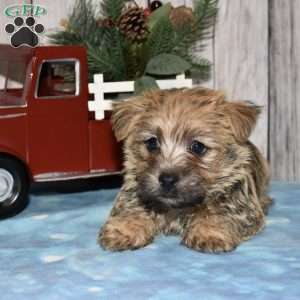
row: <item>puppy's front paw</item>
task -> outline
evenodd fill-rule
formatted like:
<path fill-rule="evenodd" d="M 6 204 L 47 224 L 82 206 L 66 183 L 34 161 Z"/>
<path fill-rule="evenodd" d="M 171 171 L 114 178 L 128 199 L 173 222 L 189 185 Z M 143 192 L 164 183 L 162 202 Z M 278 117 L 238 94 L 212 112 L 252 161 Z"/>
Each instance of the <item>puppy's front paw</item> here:
<path fill-rule="evenodd" d="M 152 229 L 150 223 L 145 220 L 135 217 L 112 217 L 104 226 L 101 230 L 98 237 L 98 242 L 104 249 L 113 251 L 132 250 L 137 249 L 143 247 L 152 242 L 154 237 Z"/>
<path fill-rule="evenodd" d="M 204 229 L 199 230 L 196 225 L 195 227 L 188 230 L 185 233 L 182 240 L 182 244 L 188 247 L 197 251 L 208 253 L 215 253 L 228 252 L 233 250 L 237 247 L 238 243 L 233 240 L 230 236 L 221 232 L 214 231 L 208 229 L 207 231 Z"/>

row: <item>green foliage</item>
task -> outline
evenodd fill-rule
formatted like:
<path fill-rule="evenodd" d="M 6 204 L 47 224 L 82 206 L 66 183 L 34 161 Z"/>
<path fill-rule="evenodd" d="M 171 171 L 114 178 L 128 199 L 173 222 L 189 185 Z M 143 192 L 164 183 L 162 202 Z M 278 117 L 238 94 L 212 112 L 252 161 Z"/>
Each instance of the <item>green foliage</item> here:
<path fill-rule="evenodd" d="M 89 80 L 96 73 L 103 73 L 106 80 L 114 81 L 125 80 L 136 80 L 137 89 L 148 86 L 150 87 L 154 85 L 152 78 L 148 76 L 144 77 L 147 72 L 155 75 L 173 75 L 184 72 L 192 76 L 204 80 L 209 78 L 211 65 L 209 61 L 193 54 L 193 49 L 203 49 L 207 40 L 213 36 L 213 27 L 216 21 L 218 0 L 196 0 L 193 13 L 195 21 L 176 28 L 171 22 L 169 16 L 172 4 L 165 4 L 150 15 L 147 21 L 149 33 L 147 39 L 141 43 L 129 41 L 118 29 L 118 19 L 126 8 L 126 0 L 103 0 L 97 9 L 91 0 L 77 0 L 74 8 L 64 29 L 49 35 L 53 43 L 63 45 L 82 45 L 87 48 L 88 56 Z M 109 26 L 101 25 L 104 20 L 110 20 L 113 24 Z"/>
<path fill-rule="evenodd" d="M 134 84 L 135 94 L 140 94 L 146 90 L 160 89 L 159 88 L 157 84 L 156 81 L 153 77 L 147 76 L 142 76 L 142 77 L 135 80 Z"/>
<path fill-rule="evenodd" d="M 95 8 L 91 0 L 77 0 L 71 14 L 68 18 L 66 28 L 65 30 L 59 31 L 49 35 L 50 38 L 53 43 L 63 45 L 73 44 L 78 45 L 85 45 L 88 43 L 99 46 L 101 42 L 103 34 L 103 28 L 99 27 L 97 23 L 97 19 L 95 13 Z"/>
<path fill-rule="evenodd" d="M 191 24 L 187 24 L 179 28 L 176 33 L 176 39 L 175 46 L 173 50 L 176 54 L 184 57 L 189 56 L 189 51 L 194 47 L 196 43 L 201 42 L 202 44 L 202 49 L 205 48 L 204 45 L 205 40 L 212 38 L 213 34 L 213 27 L 215 23 L 218 10 L 217 8 L 218 2 L 217 0 L 199 0 L 195 2 L 194 16 L 195 14 L 195 25 Z"/>
<path fill-rule="evenodd" d="M 195 13 L 197 26 L 195 32 L 195 38 L 198 40 L 203 40 L 211 38 L 213 34 L 212 29 L 216 21 L 217 14 L 218 10 L 218 0 L 200 0 L 195 2 Z"/>
<path fill-rule="evenodd" d="M 151 59 L 147 65 L 146 68 L 145 72 L 149 74 L 156 75 L 176 75 L 184 72 L 191 68 L 191 65 L 186 61 L 180 57 L 172 54 L 168 54 L 164 53 L 156 56 Z"/>
<path fill-rule="evenodd" d="M 106 48 L 108 53 L 109 58 L 108 61 L 112 63 L 113 67 L 111 74 L 111 80 L 125 80 L 126 78 L 125 73 L 126 75 L 126 62 L 124 54 L 125 54 L 125 47 L 126 49 L 124 37 L 123 38 L 122 34 L 114 27 L 110 28 L 107 28 L 104 33 L 103 40 L 104 47 L 102 48 Z"/>
<path fill-rule="evenodd" d="M 144 45 L 144 52 L 143 50 L 144 59 L 148 62 L 151 58 L 163 53 L 172 53 L 174 47 L 175 37 L 175 32 L 173 26 L 168 18 L 163 18 L 158 20 L 153 27 L 151 32 L 147 40 Z"/>
<path fill-rule="evenodd" d="M 106 49 L 101 47 L 95 48 L 87 43 L 88 57 L 89 78 L 89 82 L 93 80 L 93 74 L 96 74 L 105 72 L 106 78 L 110 80 L 109 75 L 113 67 L 113 66 L 109 61 L 109 55 Z"/>
<path fill-rule="evenodd" d="M 191 77 L 193 78 L 197 78 L 201 81 L 206 81 L 210 79 L 211 75 L 211 64 L 207 59 L 199 57 L 200 58 L 192 58 L 194 59 L 190 61 L 191 65 L 191 67 L 189 71 Z"/>
<path fill-rule="evenodd" d="M 172 8 L 172 7 L 171 3 L 167 3 L 156 10 L 149 16 L 148 25 L 148 26 L 151 32 L 152 30 L 152 28 L 157 25 L 157 23 L 163 19 L 168 19 L 168 17 Z"/>
<path fill-rule="evenodd" d="M 124 6 L 128 0 L 102 0 L 101 7 L 101 14 L 107 18 L 111 18 L 114 22 L 117 21 L 123 10 Z"/>

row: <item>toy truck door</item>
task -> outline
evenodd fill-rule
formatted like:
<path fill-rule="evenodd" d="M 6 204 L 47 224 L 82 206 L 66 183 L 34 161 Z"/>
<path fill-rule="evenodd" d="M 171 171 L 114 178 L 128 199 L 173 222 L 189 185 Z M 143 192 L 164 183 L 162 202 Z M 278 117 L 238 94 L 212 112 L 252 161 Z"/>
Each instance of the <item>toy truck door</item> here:
<path fill-rule="evenodd" d="M 37 180 L 48 179 L 52 177 L 67 177 L 73 174 L 87 173 L 89 168 L 88 127 L 87 92 L 81 83 L 86 81 L 86 72 L 85 67 L 80 64 L 81 59 L 71 58 L 60 58 L 54 59 L 52 54 L 48 60 L 44 55 L 43 59 L 37 57 L 34 68 L 36 70 L 33 81 L 35 87 L 33 96 L 30 102 L 29 113 L 29 130 L 28 134 L 29 146 L 29 160 L 31 168 Z"/>

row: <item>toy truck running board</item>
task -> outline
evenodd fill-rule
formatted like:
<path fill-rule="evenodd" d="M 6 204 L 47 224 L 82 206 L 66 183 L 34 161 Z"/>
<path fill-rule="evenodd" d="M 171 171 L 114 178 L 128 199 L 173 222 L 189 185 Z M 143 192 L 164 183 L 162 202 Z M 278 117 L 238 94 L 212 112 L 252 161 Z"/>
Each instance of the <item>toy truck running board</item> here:
<path fill-rule="evenodd" d="M 63 173 L 45 173 L 40 175 L 34 176 L 34 181 L 37 182 L 47 182 L 62 181 L 78 179 L 83 179 L 88 178 L 99 177 L 115 175 L 119 175 L 122 174 L 122 171 L 110 172 L 106 172 L 106 170 L 94 170 L 96 171 L 92 171 L 89 173 L 80 173 L 76 172 L 72 173 L 68 172 L 67 173 L 61 172 Z"/>

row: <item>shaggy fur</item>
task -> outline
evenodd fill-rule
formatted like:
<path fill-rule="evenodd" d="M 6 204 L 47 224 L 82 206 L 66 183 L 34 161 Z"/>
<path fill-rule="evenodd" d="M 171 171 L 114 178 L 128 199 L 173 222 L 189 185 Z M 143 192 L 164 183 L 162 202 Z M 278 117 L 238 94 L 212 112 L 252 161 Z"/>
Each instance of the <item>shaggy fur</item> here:
<path fill-rule="evenodd" d="M 269 176 L 266 162 L 257 149 L 248 139 L 253 128 L 260 110 L 251 103 L 226 101 L 222 93 L 206 89 L 179 89 L 181 90 L 158 91 L 149 92 L 140 97 L 115 105 L 112 120 L 116 137 L 120 141 L 124 141 L 125 161 L 125 173 L 124 184 L 117 198 L 109 218 L 99 233 L 98 241 L 104 249 L 115 250 L 137 249 L 151 243 L 158 233 L 181 235 L 183 245 L 202 252 L 217 252 L 230 251 L 262 229 L 265 223 L 265 215 L 271 202 L 266 193 Z M 176 182 L 167 189 L 163 189 L 160 174 L 170 174 Z M 191 151 L 191 144 L 195 141 L 201 142 L 206 148 L 200 155 Z M 147 141 L 152 138 L 158 141 L 157 149 L 147 149 Z"/>

